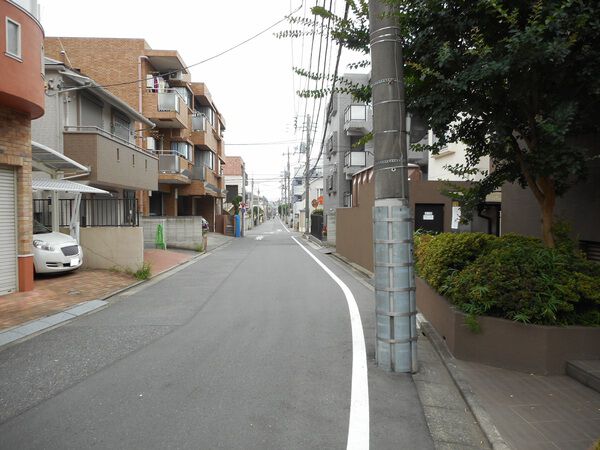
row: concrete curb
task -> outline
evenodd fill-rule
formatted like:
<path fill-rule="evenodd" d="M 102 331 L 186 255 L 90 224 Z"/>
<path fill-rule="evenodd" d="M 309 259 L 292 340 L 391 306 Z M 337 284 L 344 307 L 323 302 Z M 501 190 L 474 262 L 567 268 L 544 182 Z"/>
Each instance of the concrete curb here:
<path fill-rule="evenodd" d="M 0 352 L 13 345 L 21 342 L 59 327 L 79 317 L 96 312 L 109 306 L 110 304 L 107 300 L 111 298 L 168 273 L 177 269 L 184 264 L 189 264 L 201 258 L 207 257 L 216 249 L 232 242 L 228 240 L 212 248 L 211 251 L 198 253 L 191 258 L 154 275 L 150 278 L 146 280 L 140 280 L 117 290 L 102 296 L 99 299 L 91 300 L 77 304 L 67 309 L 49 316 L 42 317 L 11 328 L 9 328 L 0 332 Z"/>
<path fill-rule="evenodd" d="M 454 358 L 446 347 L 442 340 L 430 323 L 419 314 L 419 326 L 422 331 L 429 339 L 434 349 L 447 369 L 450 375 L 458 389 L 478 423 L 493 450 L 510 450 L 510 448 L 503 439 L 487 412 L 480 403 L 466 379 L 461 375 L 459 370 L 455 363 L 453 362 Z"/>
<path fill-rule="evenodd" d="M 79 317 L 95 312 L 108 306 L 108 302 L 103 300 L 92 300 L 80 303 L 58 313 L 38 319 L 36 319 L 0 332 L 0 351 L 12 345 L 56 328 Z"/>
<path fill-rule="evenodd" d="M 485 437 L 493 450 L 510 450 L 510 448 L 501 436 L 487 412 L 480 403 L 469 384 L 460 373 L 455 363 L 453 362 L 454 358 L 446 347 L 441 339 L 435 330 L 424 318 L 421 314 L 418 314 L 419 326 L 421 330 L 429 339 L 435 351 L 446 368 L 458 390 L 469 408 Z M 357 265 L 352 263 L 342 256 L 334 252 L 329 254 L 334 258 L 348 267 L 351 274 L 356 275 L 353 271 L 357 272 L 371 282 L 373 274 L 367 270 Z M 368 284 L 373 290 L 372 284 Z M 367 281 L 357 280 L 366 283 Z"/>

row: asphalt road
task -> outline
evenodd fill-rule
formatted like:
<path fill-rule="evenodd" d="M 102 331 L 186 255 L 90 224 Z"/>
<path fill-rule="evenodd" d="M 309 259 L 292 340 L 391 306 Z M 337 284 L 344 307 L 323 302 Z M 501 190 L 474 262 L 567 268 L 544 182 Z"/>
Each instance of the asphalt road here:
<path fill-rule="evenodd" d="M 159 278 L 111 299 L 109 307 L 0 352 L 0 449 L 81 449 L 90 447 L 112 449 L 346 449 L 349 431 L 353 349 L 349 310 L 342 290 L 322 268 L 295 242 L 279 221 L 269 221 L 240 238 L 166 277 Z M 309 246 L 309 250 L 351 289 L 360 312 L 367 345 L 370 445 L 372 449 L 427 449 L 434 448 L 411 376 L 385 373 L 374 366 L 374 311 L 372 293 L 344 267 Z"/>

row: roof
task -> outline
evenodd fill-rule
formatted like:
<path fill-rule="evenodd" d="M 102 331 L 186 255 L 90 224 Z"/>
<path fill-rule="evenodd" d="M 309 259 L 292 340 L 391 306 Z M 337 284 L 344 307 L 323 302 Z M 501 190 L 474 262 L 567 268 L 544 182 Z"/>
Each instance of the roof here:
<path fill-rule="evenodd" d="M 62 179 L 32 179 L 32 186 L 33 190 L 48 191 L 73 192 L 85 193 L 108 194 L 110 192 L 90 186 Z"/>
<path fill-rule="evenodd" d="M 66 171 L 86 174 L 90 172 L 88 168 L 77 162 L 67 157 L 61 153 L 42 144 L 32 141 L 32 161 L 34 168 L 48 173 L 60 171 L 64 172 Z"/>

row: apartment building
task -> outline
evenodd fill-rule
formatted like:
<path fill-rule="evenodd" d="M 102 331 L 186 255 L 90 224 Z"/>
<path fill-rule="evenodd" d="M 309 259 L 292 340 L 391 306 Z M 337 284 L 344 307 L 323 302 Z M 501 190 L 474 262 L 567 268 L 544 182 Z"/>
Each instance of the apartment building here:
<path fill-rule="evenodd" d="M 225 193 L 222 170 L 224 154 L 223 134 L 225 130 L 225 121 L 216 107 L 209 91 L 203 83 L 193 83 L 187 65 L 176 50 L 153 50 L 144 39 L 50 37 L 45 40 L 46 54 L 84 73 L 114 94 L 156 125 L 153 129 L 148 127 L 141 122 L 137 122 L 137 145 L 158 156 L 158 189 L 138 192 L 142 213 L 147 216 L 203 216 L 214 230 L 217 215 L 221 214 L 222 202 Z"/>
<path fill-rule="evenodd" d="M 47 91 L 45 115 L 32 123 L 32 140 L 49 147 L 82 164 L 90 169 L 89 174 L 76 178 L 79 182 L 103 189 L 111 193 L 114 198 L 134 198 L 137 190 L 158 190 L 158 157 L 136 145 L 135 130 L 134 126 L 137 121 L 150 130 L 155 125 L 123 101 L 80 72 L 75 72 L 63 63 L 49 58 L 45 58 L 45 67 Z"/>
<path fill-rule="evenodd" d="M 18 291 L 33 290 L 32 222 L 32 192 L 31 181 L 32 161 L 31 138 L 31 120 L 41 117 L 44 113 L 44 76 L 42 62 L 44 31 L 39 21 L 37 1 L 33 0 L 0 0 L 0 183 L 0 295 Z"/>
<path fill-rule="evenodd" d="M 360 142 L 363 137 L 372 131 L 372 108 L 368 104 L 356 102 L 350 94 L 337 93 L 333 96 L 331 107 L 326 116 L 327 126 L 323 165 L 323 174 L 324 190 L 323 199 L 324 219 L 328 232 L 328 242 L 335 243 L 336 229 L 336 209 L 342 207 L 352 207 L 352 178 L 353 174 L 373 164 L 373 146 L 372 142 L 365 144 Z M 353 83 L 369 85 L 370 74 L 344 74 L 343 77 Z"/>

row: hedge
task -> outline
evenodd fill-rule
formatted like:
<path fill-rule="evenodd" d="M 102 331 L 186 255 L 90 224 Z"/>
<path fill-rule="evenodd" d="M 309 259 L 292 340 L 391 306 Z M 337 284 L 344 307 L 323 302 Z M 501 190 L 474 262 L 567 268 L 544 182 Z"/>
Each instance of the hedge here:
<path fill-rule="evenodd" d="M 507 235 L 500 238 L 478 233 L 464 233 L 458 234 L 444 233 L 436 236 L 420 236 L 415 239 L 415 253 L 418 274 L 463 312 L 472 315 L 489 315 L 529 323 L 552 325 L 578 325 L 600 326 L 600 264 L 587 261 L 574 245 L 563 243 L 555 249 L 546 248 L 538 239 L 515 235 Z"/>

